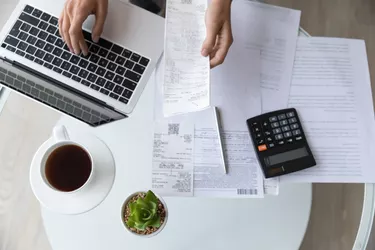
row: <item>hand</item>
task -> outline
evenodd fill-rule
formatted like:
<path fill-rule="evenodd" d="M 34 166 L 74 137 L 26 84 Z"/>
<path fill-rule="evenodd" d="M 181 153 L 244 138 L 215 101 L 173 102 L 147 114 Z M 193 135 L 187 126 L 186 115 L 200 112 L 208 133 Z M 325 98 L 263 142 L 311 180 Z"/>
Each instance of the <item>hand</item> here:
<path fill-rule="evenodd" d="M 231 9 L 231 0 L 212 0 L 206 12 L 206 38 L 203 44 L 201 52 L 203 56 L 210 56 L 210 64 L 211 68 L 223 63 L 229 49 L 233 42 L 233 39 L 231 27 L 231 21 L 230 17 Z"/>
<path fill-rule="evenodd" d="M 65 4 L 64 8 L 59 19 L 59 31 L 61 36 L 66 43 L 72 53 L 79 55 L 82 50 L 83 55 L 88 55 L 88 49 L 82 31 L 82 27 L 83 23 L 89 15 L 94 14 L 96 17 L 95 23 L 92 32 L 92 40 L 97 43 L 102 32 L 106 17 L 108 8 L 108 0 L 67 0 Z"/>

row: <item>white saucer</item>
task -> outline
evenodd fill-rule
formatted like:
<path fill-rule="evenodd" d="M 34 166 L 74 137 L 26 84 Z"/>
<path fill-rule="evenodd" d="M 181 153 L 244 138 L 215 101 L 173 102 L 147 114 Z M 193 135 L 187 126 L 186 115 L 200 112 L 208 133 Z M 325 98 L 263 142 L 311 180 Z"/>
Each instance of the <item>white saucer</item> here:
<path fill-rule="evenodd" d="M 112 187 L 115 176 L 115 163 L 111 152 L 105 143 L 97 137 L 93 135 L 87 135 L 76 133 L 69 133 L 70 138 L 74 141 L 84 146 L 91 153 L 95 163 L 95 174 L 91 182 L 83 189 L 73 193 L 65 193 L 53 190 L 45 184 L 40 173 L 40 166 L 43 154 L 54 142 L 54 138 L 51 138 L 42 144 L 32 160 L 30 172 L 30 181 L 33 192 L 41 204 L 45 207 L 56 212 L 66 214 L 78 214 L 86 212 L 96 207 L 105 199 Z"/>

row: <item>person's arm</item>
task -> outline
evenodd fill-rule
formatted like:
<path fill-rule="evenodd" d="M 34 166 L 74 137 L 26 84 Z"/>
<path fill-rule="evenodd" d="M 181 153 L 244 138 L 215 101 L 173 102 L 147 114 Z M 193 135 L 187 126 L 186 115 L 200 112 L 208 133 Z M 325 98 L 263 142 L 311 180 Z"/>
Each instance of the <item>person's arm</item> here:
<path fill-rule="evenodd" d="M 202 56 L 210 56 L 210 64 L 212 68 L 218 65 L 223 63 L 229 49 L 233 42 L 233 39 L 231 27 L 231 20 L 230 16 L 231 10 L 231 0 L 212 0 L 206 12 L 206 38 L 202 46 Z"/>
<path fill-rule="evenodd" d="M 82 29 L 83 22 L 86 20 L 89 15 L 94 14 L 96 19 L 92 32 L 92 38 L 94 42 L 98 42 L 100 36 L 103 30 L 103 28 L 107 14 L 108 8 L 108 0 L 67 0 L 65 4 L 64 8 L 59 19 L 59 30 L 61 36 L 68 46 L 71 52 L 78 55 L 82 51 L 83 55 L 88 55 L 88 48 L 83 36 Z"/>

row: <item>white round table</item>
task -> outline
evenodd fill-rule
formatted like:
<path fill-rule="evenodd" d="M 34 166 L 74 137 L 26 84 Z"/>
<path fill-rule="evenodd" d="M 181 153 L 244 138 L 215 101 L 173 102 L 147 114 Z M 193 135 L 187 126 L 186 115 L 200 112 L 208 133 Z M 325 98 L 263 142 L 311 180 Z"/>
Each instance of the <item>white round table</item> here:
<path fill-rule="evenodd" d="M 303 239 L 309 219 L 312 197 L 312 189 L 311 184 L 289 184 L 280 186 L 280 195 L 274 197 L 268 196 L 264 199 L 225 199 L 181 198 L 169 197 L 165 198 L 169 212 L 169 218 L 166 226 L 162 232 L 154 237 L 146 239 L 131 235 L 125 230 L 120 217 L 122 204 L 128 195 L 136 191 L 150 189 L 151 175 L 153 123 L 153 99 L 154 87 L 151 80 L 147 86 L 135 110 L 130 118 L 94 129 L 67 117 L 63 117 L 58 123 L 66 125 L 68 129 L 80 130 L 94 133 L 106 142 L 112 151 L 116 162 L 116 177 L 112 190 L 102 204 L 87 213 L 71 216 L 55 213 L 43 208 L 42 213 L 47 235 L 54 250 L 81 250 L 85 249 L 96 250 L 108 249 L 112 250 L 135 249 L 186 250 L 255 249 L 259 250 L 266 249 L 290 250 L 298 249 Z"/>

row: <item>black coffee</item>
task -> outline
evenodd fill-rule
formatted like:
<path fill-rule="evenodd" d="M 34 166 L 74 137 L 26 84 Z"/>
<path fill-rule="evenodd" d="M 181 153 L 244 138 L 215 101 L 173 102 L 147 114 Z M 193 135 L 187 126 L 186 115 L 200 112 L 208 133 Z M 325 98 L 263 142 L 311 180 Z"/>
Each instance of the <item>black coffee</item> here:
<path fill-rule="evenodd" d="M 91 173 L 92 169 L 92 163 L 90 157 L 86 151 L 80 147 L 75 145 L 66 145 L 58 148 L 54 150 L 48 158 L 46 164 L 45 174 L 48 181 L 52 186 L 58 190 L 67 192 L 76 190 L 85 184 L 89 177 Z"/>

